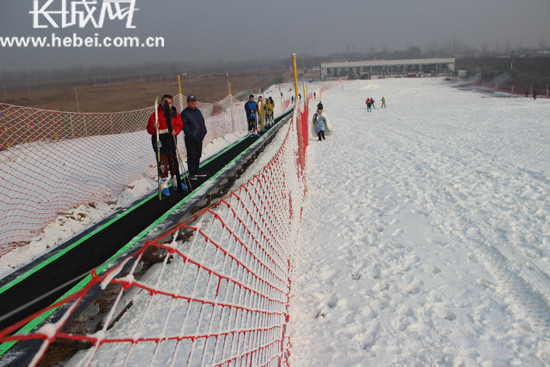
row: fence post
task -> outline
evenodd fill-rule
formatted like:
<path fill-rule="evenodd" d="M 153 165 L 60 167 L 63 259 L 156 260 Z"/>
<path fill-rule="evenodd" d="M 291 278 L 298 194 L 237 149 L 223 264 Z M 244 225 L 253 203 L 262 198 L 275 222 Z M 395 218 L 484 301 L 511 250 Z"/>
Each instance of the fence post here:
<path fill-rule="evenodd" d="M 71 113 L 69 116 L 70 117 L 70 121 L 71 129 L 72 137 L 73 139 L 77 138 L 75 136 L 73 124 L 72 117 Z"/>
<path fill-rule="evenodd" d="M 231 117 L 232 131 L 235 132 L 234 115 L 233 116 L 232 101 L 231 86 L 229 82 L 228 81 L 229 95 L 229 101 Z"/>
<path fill-rule="evenodd" d="M 76 87 L 73 89 L 75 90 L 75 94 L 77 106 L 77 110 L 79 114 L 80 113 L 79 104 L 77 93 Z"/>

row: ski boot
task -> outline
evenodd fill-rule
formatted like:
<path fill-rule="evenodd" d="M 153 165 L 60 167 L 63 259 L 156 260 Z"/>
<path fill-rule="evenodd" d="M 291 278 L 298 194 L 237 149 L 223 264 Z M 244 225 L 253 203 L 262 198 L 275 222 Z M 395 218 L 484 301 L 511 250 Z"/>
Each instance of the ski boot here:
<path fill-rule="evenodd" d="M 177 190 L 178 189 L 177 182 L 177 178 L 178 177 L 174 176 L 172 178 L 172 188 L 173 190 Z M 188 187 L 182 182 L 181 181 L 181 186 L 184 191 L 188 189 Z"/>
<path fill-rule="evenodd" d="M 170 191 L 168 187 L 169 181 L 171 179 L 167 178 L 161 178 L 161 192 L 164 197 L 169 197 L 170 195 Z"/>

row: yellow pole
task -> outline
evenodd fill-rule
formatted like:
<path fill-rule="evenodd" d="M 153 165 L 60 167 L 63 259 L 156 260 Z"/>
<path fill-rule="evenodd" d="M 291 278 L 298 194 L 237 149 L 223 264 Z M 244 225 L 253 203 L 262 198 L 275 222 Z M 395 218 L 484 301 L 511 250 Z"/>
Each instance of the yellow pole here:
<path fill-rule="evenodd" d="M 230 83 L 228 83 L 229 89 L 229 95 L 233 94 L 231 92 L 231 87 Z"/>
<path fill-rule="evenodd" d="M 296 55 L 294 54 L 292 56 L 293 64 L 294 80 L 295 90 L 295 94 L 296 100 L 298 97 L 298 89 L 297 74 L 296 59 Z"/>
<path fill-rule="evenodd" d="M 183 109 L 183 99 L 181 85 L 181 79 L 179 74 L 178 76 L 179 93 L 180 97 L 180 104 Z"/>

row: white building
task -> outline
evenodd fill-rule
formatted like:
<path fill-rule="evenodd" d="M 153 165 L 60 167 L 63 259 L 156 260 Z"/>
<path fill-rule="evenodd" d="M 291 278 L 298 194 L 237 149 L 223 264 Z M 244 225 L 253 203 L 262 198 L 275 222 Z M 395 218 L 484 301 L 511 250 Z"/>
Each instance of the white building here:
<path fill-rule="evenodd" d="M 455 68 L 455 58 L 436 58 L 432 59 L 415 59 L 393 60 L 375 60 L 347 62 L 321 63 L 321 80 L 344 77 L 348 76 L 358 78 L 375 75 L 406 75 L 409 73 L 414 73 L 423 72 L 428 74 L 434 72 L 437 74 L 454 72 Z"/>

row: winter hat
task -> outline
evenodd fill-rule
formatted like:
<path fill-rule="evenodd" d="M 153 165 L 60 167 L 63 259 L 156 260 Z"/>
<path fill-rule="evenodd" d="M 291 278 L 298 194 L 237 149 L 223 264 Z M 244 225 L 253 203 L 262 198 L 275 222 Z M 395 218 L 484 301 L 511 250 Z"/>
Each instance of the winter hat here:
<path fill-rule="evenodd" d="M 189 95 L 187 98 L 187 102 L 193 101 L 197 101 L 196 97 L 193 95 Z"/>
<path fill-rule="evenodd" d="M 259 96 L 258 99 L 262 99 L 262 96 Z"/>

